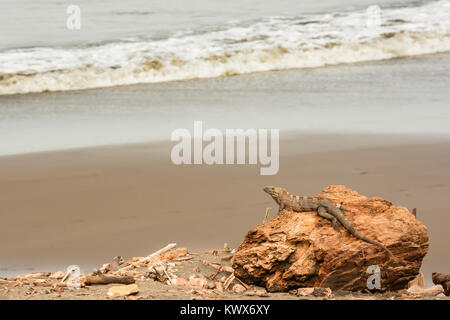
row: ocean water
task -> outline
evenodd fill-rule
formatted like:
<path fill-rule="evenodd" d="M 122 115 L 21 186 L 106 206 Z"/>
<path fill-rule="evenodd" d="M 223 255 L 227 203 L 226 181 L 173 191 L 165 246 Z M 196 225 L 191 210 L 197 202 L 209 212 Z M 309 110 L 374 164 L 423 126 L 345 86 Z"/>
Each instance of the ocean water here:
<path fill-rule="evenodd" d="M 450 136 L 450 91 L 450 0 L 426 1 L 368 1 L 364 0 L 324 1 L 212 1 L 208 0 L 170 1 L 71 1 L 81 9 L 81 30 L 67 30 L 66 25 L 68 1 L 2 0 L 0 6 L 0 154 L 5 155 L 93 146 L 167 140 L 176 128 L 192 128 L 193 120 L 203 120 L 206 128 L 280 128 L 282 136 L 285 132 L 389 133 Z"/>
<path fill-rule="evenodd" d="M 188 0 L 181 5 L 176 1 L 73 1 L 80 9 L 81 30 L 68 30 L 66 24 L 68 3 L 64 1 L 3 0 L 0 5 L 2 32 L 0 39 L 0 95 L 22 93 L 71 90 L 216 77 L 295 68 L 306 68 L 445 52 L 450 50 L 450 0 L 410 2 L 381 1 L 374 4 L 368 1 L 344 0 L 338 5 L 331 1 L 296 1 L 226 1 Z"/>

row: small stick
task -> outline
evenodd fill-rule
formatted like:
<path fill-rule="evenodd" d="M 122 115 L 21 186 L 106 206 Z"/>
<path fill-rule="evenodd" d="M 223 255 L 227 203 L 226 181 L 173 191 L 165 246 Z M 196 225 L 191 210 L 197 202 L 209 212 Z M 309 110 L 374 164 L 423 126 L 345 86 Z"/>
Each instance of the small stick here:
<path fill-rule="evenodd" d="M 412 213 L 416 218 L 416 208 L 414 208 L 412 209 Z"/>
<path fill-rule="evenodd" d="M 67 272 L 62 279 L 61 282 L 65 282 L 66 279 L 67 281 L 67 279 L 70 274 L 71 273 Z"/>
<path fill-rule="evenodd" d="M 193 257 L 191 256 L 184 256 L 186 257 L 181 257 L 173 259 L 172 261 L 185 261 L 193 259 Z"/>
<path fill-rule="evenodd" d="M 246 289 L 250 288 L 249 287 L 248 285 L 243 282 L 243 281 L 236 277 L 234 278 L 241 283 L 244 287 Z"/>
<path fill-rule="evenodd" d="M 212 263 L 206 260 L 203 260 L 203 264 L 204 264 L 213 268 L 219 271 L 219 272 L 223 271 L 227 272 L 234 273 L 234 269 L 231 267 L 225 266 L 219 265 L 221 264 Z"/>
<path fill-rule="evenodd" d="M 268 219 L 268 217 L 272 208 L 271 207 L 267 207 L 269 208 L 266 208 L 265 219 L 264 217 L 263 223 L 266 223 Z"/>
<path fill-rule="evenodd" d="M 224 284 L 224 288 L 226 291 L 231 284 L 235 277 L 234 274 L 232 274 L 225 280 Z"/>
<path fill-rule="evenodd" d="M 205 251 L 204 253 L 209 254 L 217 255 L 220 252 L 230 252 L 233 250 L 229 248 L 221 248 L 219 249 L 214 249 Z"/>

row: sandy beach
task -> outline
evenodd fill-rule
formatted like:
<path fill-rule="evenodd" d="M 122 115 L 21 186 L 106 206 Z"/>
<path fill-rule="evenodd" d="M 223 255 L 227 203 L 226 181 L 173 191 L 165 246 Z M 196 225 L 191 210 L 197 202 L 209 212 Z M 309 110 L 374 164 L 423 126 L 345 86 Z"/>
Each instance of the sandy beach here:
<path fill-rule="evenodd" d="M 368 196 L 380 196 L 408 209 L 417 208 L 417 218 L 428 227 L 431 245 L 422 267 L 427 281 L 431 285 L 431 273 L 445 271 L 449 264 L 447 227 L 450 222 L 448 197 L 450 182 L 450 142 L 445 139 L 419 139 L 415 137 L 370 135 L 351 136 L 341 135 L 295 135 L 281 140 L 280 170 L 277 176 L 260 176 L 258 166 L 233 166 L 176 166 L 170 161 L 169 154 L 173 143 L 160 143 L 94 148 L 0 157 L 0 201 L 2 209 L 1 240 L 1 276 L 40 271 L 63 270 L 69 265 L 78 264 L 87 272 L 118 255 L 128 258 L 151 252 L 171 242 L 199 251 L 220 247 L 225 243 L 234 248 L 241 242 L 247 230 L 263 221 L 265 207 L 273 207 L 273 202 L 261 189 L 266 185 L 281 185 L 296 194 L 315 195 L 328 185 L 344 184 Z"/>
<path fill-rule="evenodd" d="M 168 1 L 110 0 L 107 7 L 101 2 L 80 0 L 75 4 L 49 0 L 38 6 L 31 0 L 5 0 L 0 5 L 0 126 L 0 299 L 109 299 L 111 284 L 139 285 L 139 291 L 117 294 L 123 299 L 242 299 L 249 298 L 297 299 L 450 299 L 450 238 L 448 234 L 450 222 L 450 0 L 361 0 L 323 1 L 259 0 L 216 2 L 205 0 Z M 72 265 L 81 267 L 78 291 L 69 290 Z M 264 291 L 264 295 L 252 294 L 253 286 Z M 88 281 L 90 277 L 100 277 L 100 285 Z M 174 149 L 185 142 L 189 147 Z"/>

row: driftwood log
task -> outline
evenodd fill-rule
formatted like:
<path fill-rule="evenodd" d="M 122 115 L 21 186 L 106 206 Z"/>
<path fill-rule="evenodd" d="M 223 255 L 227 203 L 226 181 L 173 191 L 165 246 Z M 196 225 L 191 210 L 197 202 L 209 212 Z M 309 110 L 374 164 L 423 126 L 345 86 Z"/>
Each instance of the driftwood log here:
<path fill-rule="evenodd" d="M 130 276 L 115 276 L 97 275 L 91 276 L 93 275 L 89 276 L 84 277 L 84 285 L 105 284 L 117 283 L 122 284 L 131 284 L 135 282 L 135 281 L 134 277 Z"/>
<path fill-rule="evenodd" d="M 446 296 L 450 296 L 450 274 L 445 275 L 445 274 L 435 272 L 433 273 L 432 274 L 432 280 L 434 284 L 438 285 L 438 284 L 442 285 L 443 289 L 444 289 L 444 293 Z"/>

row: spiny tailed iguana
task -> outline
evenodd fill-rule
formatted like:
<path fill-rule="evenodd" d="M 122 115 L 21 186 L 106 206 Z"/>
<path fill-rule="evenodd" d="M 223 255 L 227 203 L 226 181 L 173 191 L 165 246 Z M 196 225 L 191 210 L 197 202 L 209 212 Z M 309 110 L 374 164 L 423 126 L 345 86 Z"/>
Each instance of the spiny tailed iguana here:
<path fill-rule="evenodd" d="M 338 226 L 338 222 L 342 225 L 355 237 L 366 242 L 377 246 L 385 250 L 391 257 L 393 256 L 391 252 L 387 247 L 380 243 L 364 236 L 357 231 L 347 219 L 340 209 L 331 203 L 331 201 L 327 199 L 322 199 L 310 197 L 305 197 L 295 196 L 291 194 L 284 189 L 279 187 L 268 186 L 264 188 L 265 192 L 272 196 L 272 197 L 279 206 L 279 212 L 286 208 L 290 209 L 296 212 L 318 211 L 319 216 L 324 218 L 330 220 L 333 227 L 337 232 L 341 233 Z"/>

